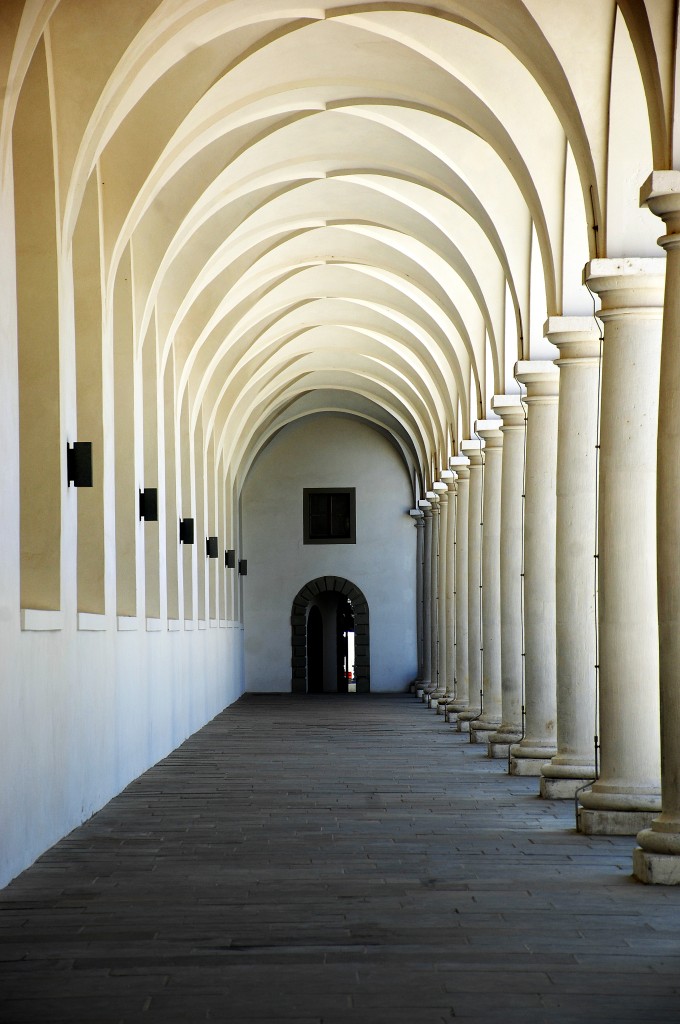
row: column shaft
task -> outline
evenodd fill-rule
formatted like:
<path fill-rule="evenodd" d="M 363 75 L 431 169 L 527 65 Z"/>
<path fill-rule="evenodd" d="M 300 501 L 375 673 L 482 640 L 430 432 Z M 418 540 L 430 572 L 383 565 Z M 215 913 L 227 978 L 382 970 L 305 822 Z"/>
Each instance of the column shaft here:
<path fill-rule="evenodd" d="M 646 883 L 680 884 L 680 689 L 677 684 L 680 677 L 680 510 L 678 499 L 680 492 L 680 420 L 677 413 L 680 408 L 680 205 L 680 171 L 653 173 L 641 190 L 641 199 L 665 221 L 668 234 L 658 241 L 667 252 L 665 297 L 660 372 L 661 383 L 658 430 L 657 539 L 660 680 L 661 706 L 664 712 L 661 721 L 661 769 L 662 813 L 637 837 L 640 845 L 633 854 L 634 875 Z"/>
<path fill-rule="evenodd" d="M 423 574 L 424 518 L 421 509 L 411 509 L 410 513 L 416 530 L 416 621 L 417 643 L 417 675 L 411 685 L 411 691 L 415 692 L 422 684 L 423 674 Z"/>
<path fill-rule="evenodd" d="M 425 688 L 431 685 L 432 664 L 431 659 L 432 604 L 431 567 L 432 532 L 432 511 L 429 501 L 422 499 L 418 502 L 424 517 L 423 574 L 423 668 L 421 684 L 416 691 L 416 695 L 421 695 Z"/>
<path fill-rule="evenodd" d="M 528 407 L 524 529 L 524 621 L 525 643 L 525 735 L 521 741 L 511 747 L 510 774 L 540 776 L 542 765 L 556 753 L 556 617 L 555 594 L 556 489 L 557 431 L 559 371 L 550 361 L 527 361 L 516 364 L 516 377 L 527 388 L 526 403 Z"/>
<path fill-rule="evenodd" d="M 447 684 L 446 674 L 447 656 L 446 611 L 447 600 L 446 553 L 448 539 L 448 488 L 442 480 L 434 483 L 434 489 L 438 496 L 439 523 L 437 572 L 438 583 L 437 604 L 438 611 L 437 622 L 438 653 L 437 657 L 438 673 L 437 686 L 430 696 L 430 706 L 436 708 L 438 700 L 445 696 Z"/>
<path fill-rule="evenodd" d="M 519 395 L 493 396 L 492 408 L 502 419 L 503 446 L 502 451 L 500 570 L 501 578 L 501 661 L 502 683 L 502 722 L 500 728 L 488 737 L 488 756 L 494 758 L 507 758 L 510 744 L 518 742 L 522 739 L 522 578 L 522 538 L 525 422 L 524 408 Z"/>
<path fill-rule="evenodd" d="M 545 331 L 551 342 L 559 348 L 560 388 L 558 423 L 556 575 L 557 598 L 557 753 L 543 769 L 541 795 L 548 798 L 572 798 L 595 774 L 594 736 L 598 733 L 595 718 L 596 668 L 595 576 L 598 410 L 600 340 L 598 324 L 592 317 L 561 317 L 548 320 Z"/>
<path fill-rule="evenodd" d="M 446 608 L 447 659 L 446 679 L 447 683 L 443 705 L 454 700 L 455 694 L 456 662 L 456 526 L 457 504 L 457 487 L 455 475 L 451 470 L 441 474 L 447 484 L 448 490 L 448 499 L 447 512 L 448 516 L 447 537 L 446 566 L 447 591 Z M 444 709 L 438 707 L 438 712 Z"/>
<path fill-rule="evenodd" d="M 456 611 L 455 670 L 455 690 L 454 699 L 447 707 L 446 716 L 449 721 L 456 723 L 458 713 L 467 709 L 469 705 L 468 612 L 468 540 L 469 504 L 469 460 L 464 456 L 457 456 L 451 459 L 451 464 L 457 476 L 455 553 L 455 607 Z"/>
<path fill-rule="evenodd" d="M 434 492 L 427 491 L 426 496 L 432 507 L 431 558 L 430 580 L 431 590 L 431 626 L 430 630 L 431 670 L 430 682 L 424 690 L 422 701 L 427 702 L 430 694 L 437 688 L 438 682 L 438 591 L 439 530 L 440 517 L 438 495 Z"/>
<path fill-rule="evenodd" d="M 481 587 L 482 483 L 482 458 L 480 441 L 462 441 L 461 448 L 470 461 L 470 474 L 468 512 L 468 568 L 467 585 L 468 607 L 468 708 L 458 713 L 457 730 L 463 732 L 469 732 L 470 722 L 481 714 Z"/>
<path fill-rule="evenodd" d="M 502 718 L 500 599 L 500 541 L 502 450 L 503 436 L 500 429 L 501 421 L 485 420 L 476 422 L 475 431 L 484 441 L 483 459 L 484 457 L 482 536 L 482 679 L 483 709 L 481 717 L 470 724 L 471 741 L 486 743 L 489 735 L 500 727 Z"/>
<path fill-rule="evenodd" d="M 654 811 L 660 809 L 660 780 L 657 599 L 656 590 L 656 463 L 649 453 L 656 450 L 663 287 L 665 264 L 663 259 L 592 260 L 585 269 L 586 280 L 603 301 L 599 315 L 605 324 L 601 392 L 599 537 L 600 774 L 591 791 L 581 795 L 580 829 L 586 833 L 633 834 L 651 822 Z"/>

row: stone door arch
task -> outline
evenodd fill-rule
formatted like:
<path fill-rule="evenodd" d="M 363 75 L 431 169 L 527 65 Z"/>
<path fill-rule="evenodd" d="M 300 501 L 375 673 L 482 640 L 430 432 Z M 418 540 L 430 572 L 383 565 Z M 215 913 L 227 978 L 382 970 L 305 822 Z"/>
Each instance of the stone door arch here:
<path fill-rule="evenodd" d="M 297 693 L 307 693 L 307 621 L 310 604 L 316 596 L 322 593 L 334 592 L 344 595 L 352 604 L 355 628 L 355 678 L 357 692 L 370 692 L 370 682 L 369 608 L 366 598 L 357 586 L 350 581 L 337 576 L 323 576 L 309 582 L 299 591 L 293 602 L 291 616 L 292 646 L 292 692 Z"/>

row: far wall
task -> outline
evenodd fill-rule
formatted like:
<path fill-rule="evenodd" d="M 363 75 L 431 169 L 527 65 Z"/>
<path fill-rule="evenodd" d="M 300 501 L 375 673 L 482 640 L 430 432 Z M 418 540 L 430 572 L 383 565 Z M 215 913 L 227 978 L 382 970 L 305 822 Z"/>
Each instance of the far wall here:
<path fill-rule="evenodd" d="M 358 421 L 332 415 L 321 415 L 299 421 L 282 430 L 259 456 L 250 471 L 242 492 L 242 553 L 248 561 L 248 575 L 243 579 L 246 690 L 261 692 L 289 692 L 291 688 L 291 605 L 302 586 L 321 575 L 336 575 L 350 580 L 365 594 L 370 610 L 371 691 L 405 691 L 417 672 L 415 573 L 416 532 L 407 511 L 413 503 L 407 469 L 395 450 L 382 435 Z M 356 487 L 356 544 L 303 545 L 303 491 L 305 487 Z"/>

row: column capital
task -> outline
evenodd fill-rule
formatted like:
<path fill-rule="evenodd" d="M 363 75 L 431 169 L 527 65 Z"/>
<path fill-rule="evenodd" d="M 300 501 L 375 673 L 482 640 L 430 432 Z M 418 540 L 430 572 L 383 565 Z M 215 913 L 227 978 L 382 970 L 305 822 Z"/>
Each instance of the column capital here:
<path fill-rule="evenodd" d="M 431 518 L 432 514 L 432 506 L 430 502 L 425 499 L 420 499 L 418 502 L 418 506 L 422 511 L 424 518 Z"/>
<path fill-rule="evenodd" d="M 502 420 L 475 420 L 475 433 L 479 435 L 484 441 L 484 451 L 493 448 L 497 449 L 502 447 L 503 437 L 501 430 L 502 424 Z"/>
<path fill-rule="evenodd" d="M 460 442 L 459 448 L 462 455 L 466 456 L 469 461 L 470 468 L 482 466 L 482 442 L 478 439 L 467 439 Z"/>
<path fill-rule="evenodd" d="M 560 358 L 555 361 L 555 365 L 559 367 L 567 363 L 571 365 L 578 363 L 590 363 L 598 360 L 600 351 L 600 332 L 595 317 L 587 316 L 559 316 L 548 318 L 544 325 L 543 335 L 560 350 Z"/>
<path fill-rule="evenodd" d="M 515 363 L 514 374 L 516 379 L 526 387 L 527 391 L 525 400 L 529 405 L 533 402 L 557 402 L 559 393 L 559 370 L 551 360 L 523 360 Z"/>
<path fill-rule="evenodd" d="M 453 456 L 449 458 L 449 465 L 456 475 L 458 479 L 466 480 L 469 479 L 469 471 L 470 463 L 467 457 L 463 455 Z"/>
<path fill-rule="evenodd" d="M 525 411 L 522 402 L 522 397 L 518 394 L 510 394 L 508 395 L 494 395 L 491 400 L 491 406 L 493 411 L 502 418 L 502 423 L 500 427 L 502 431 L 519 428 L 524 429 Z"/>
<path fill-rule="evenodd" d="M 600 296 L 602 307 L 598 314 L 599 318 L 605 320 L 614 316 L 641 310 L 648 316 L 656 314 L 661 317 L 663 308 L 666 260 L 661 256 L 640 258 L 600 258 L 589 261 L 583 270 L 583 283 Z"/>
<path fill-rule="evenodd" d="M 667 170 L 665 171 L 653 171 L 640 189 L 640 206 L 647 206 L 652 212 L 663 220 L 669 233 L 657 240 L 664 249 L 680 246 L 680 170 Z"/>
<path fill-rule="evenodd" d="M 449 493 L 455 493 L 456 487 L 457 477 L 456 473 L 450 470 L 442 470 L 440 476 L 442 482 L 446 484 Z"/>
<path fill-rule="evenodd" d="M 445 503 L 448 501 L 448 487 L 443 480 L 434 481 L 433 488 L 440 502 Z"/>
<path fill-rule="evenodd" d="M 424 525 L 424 512 L 420 509 L 416 508 L 412 509 L 407 512 L 412 519 L 414 527 L 419 527 Z"/>
<path fill-rule="evenodd" d="M 439 495 L 433 490 L 427 490 L 425 496 L 431 507 L 432 514 L 439 513 Z"/>

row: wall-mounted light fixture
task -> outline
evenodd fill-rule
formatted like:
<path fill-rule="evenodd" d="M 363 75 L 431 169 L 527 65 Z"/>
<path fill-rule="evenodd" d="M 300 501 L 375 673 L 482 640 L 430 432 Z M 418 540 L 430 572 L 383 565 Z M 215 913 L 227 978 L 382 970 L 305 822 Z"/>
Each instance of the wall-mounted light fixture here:
<path fill-rule="evenodd" d="M 234 549 L 225 550 L 225 567 L 233 569 L 236 567 L 236 553 Z"/>
<path fill-rule="evenodd" d="M 246 559 L 241 559 L 243 560 L 239 560 L 238 567 L 239 575 L 243 576 L 247 575 L 248 567 L 248 563 Z"/>
<path fill-rule="evenodd" d="M 157 488 L 147 488 L 144 490 L 139 489 L 139 519 L 148 522 L 158 522 L 158 493 Z"/>
<path fill-rule="evenodd" d="M 68 487 L 72 484 L 76 487 L 93 487 L 92 442 L 75 442 L 71 445 L 67 445 L 67 471 Z"/>
<path fill-rule="evenodd" d="M 194 543 L 194 518 L 186 518 L 179 521 L 179 540 L 180 544 L 190 545 Z"/>
<path fill-rule="evenodd" d="M 215 536 L 206 537 L 206 557 L 210 559 L 214 559 L 218 558 L 218 538 Z"/>

